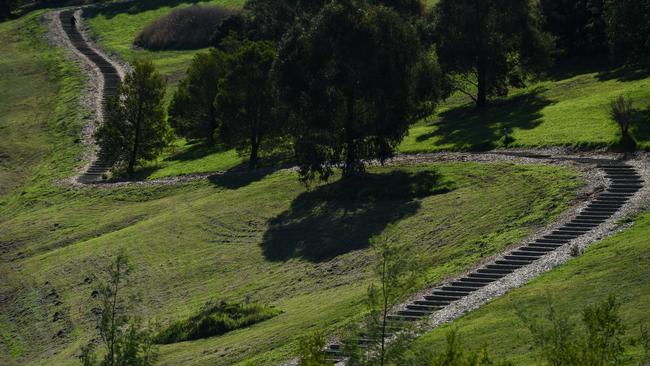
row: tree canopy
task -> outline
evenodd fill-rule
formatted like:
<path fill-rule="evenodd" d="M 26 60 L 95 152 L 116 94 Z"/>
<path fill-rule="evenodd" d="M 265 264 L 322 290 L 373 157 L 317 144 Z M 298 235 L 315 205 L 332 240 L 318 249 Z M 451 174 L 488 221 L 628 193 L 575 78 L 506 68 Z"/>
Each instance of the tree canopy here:
<path fill-rule="evenodd" d="M 104 122 L 99 126 L 95 136 L 97 142 L 106 158 L 117 163 L 126 163 L 128 173 L 132 175 L 135 165 L 141 160 L 155 158 L 168 143 L 171 131 L 166 121 L 164 106 L 164 96 L 166 83 L 162 76 L 156 72 L 153 63 L 149 61 L 135 61 L 133 65 L 133 71 L 127 75 L 119 87 L 117 95 L 108 100 Z"/>
<path fill-rule="evenodd" d="M 178 135 L 190 138 L 204 138 L 211 145 L 215 143 L 214 135 L 218 127 L 214 105 L 214 100 L 218 92 L 218 83 L 224 73 L 224 57 L 220 51 L 214 50 L 207 53 L 198 53 L 194 58 L 187 71 L 186 77 L 181 82 L 174 96 L 169 108 L 169 121 Z"/>
<path fill-rule="evenodd" d="M 545 65 L 550 61 L 550 51 L 552 47 L 552 38 L 541 30 L 541 17 L 537 2 L 529 0 L 440 0 L 435 9 L 437 50 L 441 66 L 445 72 L 454 77 L 457 89 L 471 97 L 479 108 L 485 106 L 489 97 L 507 95 L 509 86 L 522 85 L 524 75 Z"/>
<path fill-rule="evenodd" d="M 303 180 L 330 178 L 334 167 L 341 165 L 345 178 L 364 171 L 364 161 L 368 159 L 384 160 L 390 157 L 407 132 L 409 125 L 433 106 L 440 97 L 438 83 L 441 79 L 435 58 L 423 49 L 413 26 L 388 7 L 371 5 L 364 1 L 350 0 L 336 0 L 326 4 L 307 26 L 296 25 L 280 47 L 277 70 L 282 98 L 291 114 L 295 150 Z"/>
<path fill-rule="evenodd" d="M 272 43 L 265 41 L 254 41 L 246 40 L 228 55 L 225 64 L 225 74 L 219 85 L 219 91 L 214 102 L 218 118 L 221 123 L 221 137 L 235 146 L 240 153 L 249 152 L 249 168 L 255 168 L 258 162 L 259 152 L 263 142 L 268 142 L 279 134 L 282 126 L 279 119 L 277 95 L 274 81 L 271 75 L 271 69 L 276 56 L 276 49 Z"/>
<path fill-rule="evenodd" d="M 613 58 L 623 62 L 632 63 L 647 64 L 650 56 L 650 0 L 606 0 L 606 19 L 608 40 L 611 54 Z"/>

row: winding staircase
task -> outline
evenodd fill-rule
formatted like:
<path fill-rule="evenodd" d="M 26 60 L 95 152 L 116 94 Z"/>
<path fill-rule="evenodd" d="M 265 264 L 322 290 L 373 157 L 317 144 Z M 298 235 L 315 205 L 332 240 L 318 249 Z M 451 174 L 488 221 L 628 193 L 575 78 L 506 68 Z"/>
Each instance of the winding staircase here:
<path fill-rule="evenodd" d="M 103 79 L 102 98 L 102 114 L 105 115 L 108 98 L 116 95 L 120 80 L 120 76 L 116 68 L 106 59 L 91 48 L 78 30 L 74 16 L 75 9 L 60 12 L 59 17 L 62 27 L 73 46 L 99 69 Z M 95 183 L 103 180 L 104 174 L 110 170 L 113 164 L 100 151 L 98 154 L 98 158 L 93 161 L 89 167 L 78 179 L 80 183 Z"/>
<path fill-rule="evenodd" d="M 396 332 L 405 329 L 407 324 L 425 320 L 437 311 L 469 295 L 473 292 L 512 273 L 516 270 L 531 264 L 548 254 L 593 230 L 613 216 L 643 185 L 643 180 L 633 167 L 626 164 L 609 162 L 597 166 L 604 171 L 609 181 L 607 189 L 599 194 L 574 218 L 541 238 L 510 251 L 495 261 L 476 270 L 457 280 L 434 289 L 420 298 L 407 304 L 395 313 L 388 316 L 390 320 L 388 339 Z M 341 342 L 336 342 L 328 345 L 325 352 L 329 361 L 336 363 L 344 361 Z M 364 348 L 373 340 L 361 333 L 358 338 L 359 347 Z"/>

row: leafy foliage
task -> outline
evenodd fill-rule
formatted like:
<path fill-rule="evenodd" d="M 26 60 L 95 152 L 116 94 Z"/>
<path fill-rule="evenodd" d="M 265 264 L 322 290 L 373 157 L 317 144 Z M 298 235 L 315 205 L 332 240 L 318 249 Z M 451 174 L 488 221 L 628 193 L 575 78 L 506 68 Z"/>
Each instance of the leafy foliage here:
<path fill-rule="evenodd" d="M 282 98 L 288 107 L 295 125 L 292 129 L 301 176 L 304 181 L 312 180 L 317 176 L 324 181 L 330 177 L 335 166 L 341 165 L 346 178 L 364 170 L 364 159 L 384 160 L 390 157 L 407 132 L 408 126 L 420 116 L 426 114 L 424 110 L 430 111 L 440 97 L 436 83 L 426 84 L 426 88 L 420 89 L 423 83 L 417 82 L 426 76 L 428 80 L 440 81 L 435 59 L 422 49 L 414 27 L 389 8 L 373 6 L 358 0 L 337 0 L 326 5 L 307 27 L 296 26 L 281 45 L 277 69 Z"/>
<path fill-rule="evenodd" d="M 301 339 L 298 346 L 299 366 L 328 366 L 332 363 L 327 361 L 323 350 L 326 344 L 326 340 L 321 332 L 315 332 L 310 335 Z"/>
<path fill-rule="evenodd" d="M 559 57 L 585 56 L 606 54 L 608 49 L 606 36 L 604 15 L 605 9 L 605 0 L 541 0 L 540 3 L 544 17 L 544 30 L 554 36 Z"/>
<path fill-rule="evenodd" d="M 195 55 L 188 69 L 185 77 L 181 82 L 169 106 L 169 120 L 176 133 L 181 136 L 191 138 L 203 138 L 212 146 L 215 141 L 214 135 L 217 131 L 218 125 L 214 103 L 215 98 L 219 90 L 218 86 L 219 80 L 223 77 L 225 64 L 223 53 L 215 50 L 205 53 L 199 53 Z"/>
<path fill-rule="evenodd" d="M 233 330 L 239 329 L 271 318 L 279 314 L 279 311 L 255 304 L 248 304 L 230 303 L 224 300 L 216 302 L 208 302 L 201 311 L 187 319 L 173 323 L 159 333 L 155 338 L 155 342 L 165 344 L 205 338 L 221 335 Z"/>
<path fill-rule="evenodd" d="M 136 163 L 145 159 L 154 159 L 170 141 L 170 130 L 165 117 L 164 105 L 165 79 L 155 69 L 151 61 L 136 61 L 133 65 L 133 71 L 126 76 L 124 82 L 120 84 L 117 95 L 109 99 L 106 110 L 104 123 L 99 126 L 94 136 L 103 153 L 108 159 L 118 163 L 127 163 L 127 173 L 132 174 Z"/>
<path fill-rule="evenodd" d="M 477 1 L 471 0 L 441 0 L 437 5 L 435 11 L 438 56 L 443 70 L 450 75 L 454 76 L 457 89 L 471 97 L 479 108 L 485 106 L 489 97 L 507 95 L 509 86 L 523 86 L 524 77 L 528 72 L 538 70 L 543 66 L 548 64 L 552 38 L 541 30 L 540 12 L 536 2 L 528 0 L 516 0 L 512 1 L 496 0 Z"/>
<path fill-rule="evenodd" d="M 618 97 L 610 102 L 610 107 L 609 111 L 611 119 L 616 122 L 620 129 L 622 139 L 630 139 L 629 131 L 632 126 L 634 122 L 634 116 L 635 112 L 633 106 L 632 100 L 623 96 Z"/>
<path fill-rule="evenodd" d="M 623 339 L 626 329 L 619 315 L 620 304 L 613 295 L 600 303 L 585 307 L 582 312 L 582 320 L 583 328 L 579 329 L 573 322 L 566 317 L 558 314 L 554 308 L 550 305 L 546 321 L 534 320 L 525 315 L 519 314 L 528 324 L 534 340 L 534 344 L 539 345 L 547 364 L 553 366 L 570 366 L 589 365 L 594 366 L 617 365 L 621 364 L 625 351 Z"/>
<path fill-rule="evenodd" d="M 202 6 L 195 5 L 188 7 L 175 9 L 168 14 L 156 20 L 145 26 L 132 43 L 137 46 L 153 50 L 168 50 L 197 49 L 207 47 L 210 43 L 211 37 L 224 20 L 233 15 L 233 11 L 222 7 L 214 6 Z"/>
<path fill-rule="evenodd" d="M 225 74 L 219 85 L 219 92 L 216 97 L 214 104 L 218 118 L 221 124 L 221 132 L 222 140 L 234 145 L 240 153 L 249 152 L 249 168 L 256 168 L 260 150 L 263 145 L 272 146 L 272 141 L 279 136 L 283 127 L 279 118 L 277 90 L 271 74 L 271 69 L 276 57 L 276 51 L 273 43 L 262 41 L 244 41 L 226 56 Z"/>
<path fill-rule="evenodd" d="M 434 356 L 432 365 L 435 366 L 514 366 L 508 362 L 496 362 L 491 359 L 487 350 L 485 349 L 479 352 L 467 352 L 464 347 L 461 339 L 457 330 L 451 330 L 446 337 L 447 342 L 445 350 Z"/>
<path fill-rule="evenodd" d="M 606 19 L 608 40 L 612 56 L 616 59 L 630 63 L 641 63 L 647 65 L 647 61 L 650 54 L 650 41 L 647 36 L 650 32 L 650 1 L 646 0 L 606 0 Z"/>
<path fill-rule="evenodd" d="M 125 307 L 129 305 L 124 299 L 124 287 L 132 270 L 125 251 L 121 250 L 117 255 L 114 262 L 106 270 L 107 281 L 101 284 L 99 289 L 100 313 L 98 324 L 99 335 L 105 347 L 105 354 L 99 366 L 119 366 L 123 365 L 142 366 L 149 366 L 154 364 L 158 356 L 157 351 L 153 344 L 150 331 L 142 327 L 138 319 L 128 315 Z M 91 343 L 82 348 L 80 359 L 84 366 L 92 366 L 97 365 L 97 357 L 95 353 L 95 345 Z"/>

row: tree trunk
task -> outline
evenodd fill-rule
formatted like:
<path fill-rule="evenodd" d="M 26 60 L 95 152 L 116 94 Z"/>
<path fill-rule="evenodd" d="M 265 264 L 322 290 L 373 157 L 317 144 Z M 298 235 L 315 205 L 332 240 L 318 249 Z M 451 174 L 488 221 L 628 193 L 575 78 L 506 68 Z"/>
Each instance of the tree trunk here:
<path fill-rule="evenodd" d="M 349 95 L 346 102 L 347 108 L 347 124 L 345 130 L 346 137 L 345 150 L 346 153 L 343 170 L 343 178 L 349 178 L 357 174 L 357 158 L 355 149 L 354 144 L 354 138 L 351 132 L 354 120 L 354 93 L 352 92 L 350 96 Z"/>
<path fill-rule="evenodd" d="M 258 157 L 260 144 L 261 144 L 261 138 L 257 137 L 258 138 L 253 138 L 251 141 L 251 151 L 249 159 L 249 170 L 253 170 L 253 169 L 257 168 Z"/>
<path fill-rule="evenodd" d="M 136 115 L 135 132 L 133 147 L 129 161 L 127 171 L 128 176 L 131 177 L 134 172 L 134 168 L 137 157 L 137 153 L 140 142 L 140 130 L 142 115 L 142 97 L 139 95 L 138 110 Z"/>
<path fill-rule="evenodd" d="M 485 107 L 487 103 L 487 86 L 488 88 L 487 81 L 487 68 L 484 61 L 480 60 L 477 68 L 478 74 L 478 93 L 476 101 L 476 108 L 481 109 Z"/>
<path fill-rule="evenodd" d="M 215 143 L 214 133 L 215 133 L 217 127 L 214 107 L 210 107 L 209 112 L 208 119 L 209 117 L 209 127 L 207 133 L 208 131 L 206 138 L 207 144 L 212 147 Z"/>

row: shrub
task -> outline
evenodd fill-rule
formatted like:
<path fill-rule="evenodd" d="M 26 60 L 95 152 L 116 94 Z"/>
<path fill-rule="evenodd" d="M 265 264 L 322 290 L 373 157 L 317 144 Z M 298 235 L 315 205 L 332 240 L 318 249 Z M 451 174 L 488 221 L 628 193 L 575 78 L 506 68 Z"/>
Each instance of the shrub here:
<path fill-rule="evenodd" d="M 232 15 L 234 11 L 222 7 L 214 6 L 201 6 L 193 5 L 193 6 L 177 9 L 147 25 L 136 38 L 133 43 L 137 46 L 153 50 L 173 49 L 177 50 L 184 49 L 194 49 L 203 48 L 209 46 L 212 36 L 223 21 Z"/>
<path fill-rule="evenodd" d="M 155 338 L 155 342 L 161 344 L 166 344 L 199 339 L 206 338 L 223 334 L 233 330 L 242 328 L 271 318 L 279 314 L 278 310 L 272 309 L 256 304 L 248 304 L 230 303 L 222 300 L 217 302 L 208 302 L 201 311 L 187 319 L 173 323 L 159 333 Z"/>

